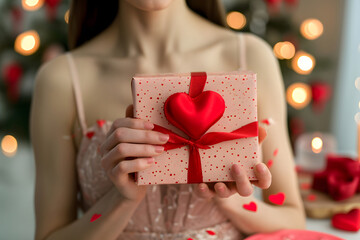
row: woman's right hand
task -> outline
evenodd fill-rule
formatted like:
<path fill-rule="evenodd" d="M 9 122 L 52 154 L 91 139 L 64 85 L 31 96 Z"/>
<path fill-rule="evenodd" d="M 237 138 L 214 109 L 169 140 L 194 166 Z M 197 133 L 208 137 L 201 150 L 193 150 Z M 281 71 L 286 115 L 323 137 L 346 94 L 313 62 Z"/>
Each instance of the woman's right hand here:
<path fill-rule="evenodd" d="M 126 111 L 126 118 L 121 118 L 114 121 L 111 128 L 107 134 L 106 139 L 99 149 L 102 155 L 101 162 L 102 166 L 106 171 L 108 176 L 116 187 L 122 196 L 127 199 L 133 201 L 141 201 L 145 195 L 147 187 L 145 186 L 139 186 L 135 183 L 133 178 L 129 174 L 144 170 L 150 167 L 154 164 L 154 157 L 161 154 L 164 150 L 163 144 L 167 143 L 169 136 L 152 130 L 155 126 L 151 123 L 144 120 L 131 118 L 133 106 L 131 104 Z"/>

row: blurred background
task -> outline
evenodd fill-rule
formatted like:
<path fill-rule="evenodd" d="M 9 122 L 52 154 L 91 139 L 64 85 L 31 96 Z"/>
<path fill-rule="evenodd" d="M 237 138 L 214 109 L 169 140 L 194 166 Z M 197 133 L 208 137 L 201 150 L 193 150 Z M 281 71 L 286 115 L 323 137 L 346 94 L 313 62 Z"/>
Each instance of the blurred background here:
<path fill-rule="evenodd" d="M 279 61 L 283 74 L 288 106 L 288 116 L 289 132 L 299 167 L 309 171 L 322 171 L 326 163 L 325 157 L 327 153 L 345 154 L 357 160 L 360 129 L 358 125 L 360 101 L 360 24 L 360 1 L 356 0 L 223 0 L 227 14 L 226 20 L 229 27 L 234 31 L 255 33 L 269 43 Z M 35 74 L 41 64 L 67 51 L 67 23 L 69 16 L 69 0 L 0 0 L 0 168 L 0 239 L 32 239 L 34 232 L 34 211 L 33 206 L 34 184 L 34 161 L 29 140 L 29 114 Z M 360 239 L 358 234 L 343 233 L 346 239 Z M 336 234 L 328 222 L 322 222 L 326 231 Z M 277 124 L 268 119 L 262 123 L 266 125 Z M 316 225 L 317 221 L 309 219 L 309 223 Z"/>

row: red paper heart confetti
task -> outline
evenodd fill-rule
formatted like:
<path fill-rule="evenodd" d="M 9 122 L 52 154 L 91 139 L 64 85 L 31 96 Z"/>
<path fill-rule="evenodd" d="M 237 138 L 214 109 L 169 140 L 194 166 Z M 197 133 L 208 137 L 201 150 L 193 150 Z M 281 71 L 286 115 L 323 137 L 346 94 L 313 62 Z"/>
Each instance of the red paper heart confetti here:
<path fill-rule="evenodd" d="M 210 235 L 216 235 L 214 231 L 208 230 L 205 231 Z"/>
<path fill-rule="evenodd" d="M 310 183 L 304 182 L 306 183 L 301 183 L 300 186 L 301 189 L 306 190 L 310 189 L 311 185 Z"/>
<path fill-rule="evenodd" d="M 332 224 L 334 228 L 337 228 L 342 230 L 351 231 L 358 231 L 360 228 L 360 209 L 354 209 L 349 212 L 345 214 L 343 213 L 335 214 L 332 218 Z"/>
<path fill-rule="evenodd" d="M 307 200 L 310 201 L 316 201 L 317 197 L 315 194 L 310 194 L 307 196 Z"/>
<path fill-rule="evenodd" d="M 187 240 L 194 240 L 192 238 L 188 238 Z"/>
<path fill-rule="evenodd" d="M 273 124 L 274 123 L 273 119 L 269 118 L 267 119 L 265 119 L 260 122 L 264 124 L 265 124 L 269 126 Z"/>
<path fill-rule="evenodd" d="M 104 120 L 97 120 L 97 122 L 96 120 L 97 124 L 101 129 L 102 127 L 106 122 L 105 120 Z"/>
<path fill-rule="evenodd" d="M 215 92 L 211 91 L 205 91 L 193 98 L 185 93 L 176 93 L 170 96 L 166 101 L 164 105 L 165 116 L 169 122 L 192 138 L 194 139 L 198 139 L 213 125 L 221 118 L 225 110 L 225 103 L 221 95 Z"/>
<path fill-rule="evenodd" d="M 270 169 L 273 164 L 273 160 L 271 158 L 270 160 L 268 160 L 267 165 L 268 169 L 269 167 Z"/>
<path fill-rule="evenodd" d="M 95 221 L 103 215 L 99 214 L 96 213 L 92 215 L 90 222 L 94 222 Z"/>
<path fill-rule="evenodd" d="M 269 201 L 277 205 L 282 205 L 284 203 L 285 199 L 285 194 L 281 192 L 280 193 L 274 194 L 269 196 Z"/>
<path fill-rule="evenodd" d="M 90 139 L 92 139 L 93 135 L 94 137 L 94 132 L 92 131 L 88 132 L 87 131 L 86 136 Z"/>
<path fill-rule="evenodd" d="M 256 212 L 257 210 L 257 206 L 255 202 L 252 201 L 248 204 L 243 204 L 243 208 L 250 211 Z"/>
<path fill-rule="evenodd" d="M 273 153 L 273 156 L 277 156 L 279 150 L 277 149 L 275 149 Z"/>

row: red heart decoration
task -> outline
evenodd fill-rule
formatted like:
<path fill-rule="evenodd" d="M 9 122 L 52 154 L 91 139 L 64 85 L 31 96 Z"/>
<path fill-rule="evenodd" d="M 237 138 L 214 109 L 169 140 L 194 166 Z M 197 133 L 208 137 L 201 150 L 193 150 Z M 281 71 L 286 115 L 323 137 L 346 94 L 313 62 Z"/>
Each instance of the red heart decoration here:
<path fill-rule="evenodd" d="M 248 204 L 243 204 L 243 208 L 247 210 L 255 212 L 257 211 L 257 207 L 256 203 L 252 201 L 253 202 L 251 202 Z"/>
<path fill-rule="evenodd" d="M 285 194 L 281 192 L 280 193 L 274 194 L 269 196 L 269 201 L 273 203 L 278 205 L 282 205 L 284 202 L 285 198 Z"/>
<path fill-rule="evenodd" d="M 301 189 L 306 190 L 310 189 L 311 188 L 311 184 L 307 182 L 303 183 L 301 183 L 300 186 Z"/>
<path fill-rule="evenodd" d="M 93 222 L 102 216 L 103 215 L 99 214 L 96 213 L 92 215 L 90 222 Z"/>
<path fill-rule="evenodd" d="M 97 120 L 97 124 L 100 128 L 104 125 L 106 121 L 104 120 Z"/>
<path fill-rule="evenodd" d="M 275 149 L 273 153 L 273 156 L 277 156 L 279 150 L 277 149 Z"/>
<path fill-rule="evenodd" d="M 91 132 L 87 132 L 86 135 L 89 139 L 93 139 L 92 138 L 94 135 L 95 134 L 94 131 L 89 131 Z"/>
<path fill-rule="evenodd" d="M 310 194 L 307 196 L 307 200 L 310 201 L 316 201 L 317 197 L 315 194 Z"/>
<path fill-rule="evenodd" d="M 269 160 L 268 160 L 267 164 L 268 168 L 272 168 L 271 167 L 273 164 L 273 160 L 271 159 Z"/>
<path fill-rule="evenodd" d="M 332 218 L 332 223 L 333 227 L 343 230 L 350 231 L 358 231 L 360 228 L 360 209 L 354 209 L 349 212 L 345 214 L 341 213 L 339 214 L 335 214 Z"/>
<path fill-rule="evenodd" d="M 205 231 L 210 235 L 216 235 L 214 231 L 208 230 Z"/>
<path fill-rule="evenodd" d="M 193 98 L 185 93 L 176 93 L 170 96 L 166 101 L 164 107 L 165 115 L 168 121 L 186 134 L 193 139 L 198 139 L 213 125 L 221 118 L 225 110 L 225 103 L 221 95 L 215 92 L 211 91 L 206 91 Z"/>

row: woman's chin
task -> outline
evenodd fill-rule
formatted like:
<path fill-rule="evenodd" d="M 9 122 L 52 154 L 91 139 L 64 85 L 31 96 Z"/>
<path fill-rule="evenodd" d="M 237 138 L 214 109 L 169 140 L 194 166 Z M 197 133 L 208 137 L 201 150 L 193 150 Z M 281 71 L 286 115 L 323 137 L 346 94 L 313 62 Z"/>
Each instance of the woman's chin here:
<path fill-rule="evenodd" d="M 167 8 L 174 0 L 125 0 L 134 7 L 147 12 L 156 11 L 162 10 Z"/>

